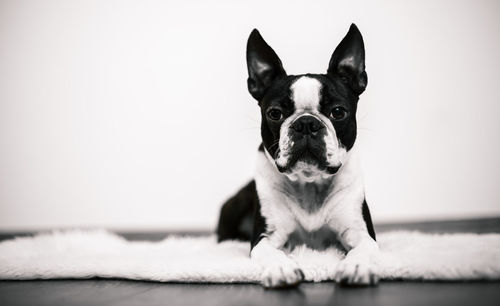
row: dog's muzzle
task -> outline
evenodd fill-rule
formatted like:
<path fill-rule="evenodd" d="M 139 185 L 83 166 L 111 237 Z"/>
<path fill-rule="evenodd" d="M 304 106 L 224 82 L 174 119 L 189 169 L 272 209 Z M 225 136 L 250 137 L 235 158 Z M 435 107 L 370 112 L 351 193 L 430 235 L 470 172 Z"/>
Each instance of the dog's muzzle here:
<path fill-rule="evenodd" d="M 327 167 L 326 154 L 326 144 L 325 140 L 326 132 L 326 126 L 316 116 L 305 114 L 296 118 L 290 125 L 288 131 L 288 135 L 292 144 L 289 148 L 288 155 L 289 155 L 288 168 L 293 168 L 298 161 L 312 166 L 316 166 L 321 169 L 325 169 Z"/>

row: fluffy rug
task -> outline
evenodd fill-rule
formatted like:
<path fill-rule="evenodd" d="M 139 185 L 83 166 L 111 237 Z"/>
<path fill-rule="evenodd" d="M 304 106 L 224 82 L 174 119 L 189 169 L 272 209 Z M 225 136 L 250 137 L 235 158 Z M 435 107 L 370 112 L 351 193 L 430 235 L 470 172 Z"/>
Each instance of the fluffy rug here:
<path fill-rule="evenodd" d="M 233 241 L 217 244 L 214 236 L 204 237 L 169 237 L 160 242 L 128 241 L 110 232 L 94 230 L 90 231 L 76 231 L 54 232 L 0 242 L 0 279 L 24 279 L 87 278 L 95 277 L 114 278 L 168 282 L 204 282 L 223 283 L 236 282 L 253 283 L 259 280 L 260 269 L 249 258 L 249 244 Z M 383 279 L 428 280 L 489 280 L 500 279 L 500 234 L 428 234 L 417 232 L 390 232 L 379 234 L 378 240 L 382 255 L 375 265 Z M 291 255 L 303 269 L 306 280 L 316 282 L 334 279 L 337 264 L 345 255 L 334 247 L 324 251 L 315 251 L 305 247 L 295 248 Z"/>

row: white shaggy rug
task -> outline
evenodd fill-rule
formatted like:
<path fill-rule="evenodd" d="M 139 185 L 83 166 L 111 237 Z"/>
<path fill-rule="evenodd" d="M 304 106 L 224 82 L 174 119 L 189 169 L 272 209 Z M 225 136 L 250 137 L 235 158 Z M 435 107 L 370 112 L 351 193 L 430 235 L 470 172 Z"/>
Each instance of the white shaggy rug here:
<path fill-rule="evenodd" d="M 260 269 L 249 258 L 249 244 L 233 241 L 217 244 L 214 236 L 206 237 L 170 237 L 158 242 L 130 242 L 108 231 L 93 230 L 91 231 L 75 231 L 55 232 L 0 242 L 0 279 L 25 279 L 86 278 L 98 277 L 105 278 L 118 278 L 167 282 L 206 282 L 221 283 L 236 282 L 253 283 L 259 280 Z M 378 241 L 382 254 L 375 267 L 383 279 L 428 280 L 489 280 L 500 279 L 500 234 L 428 234 L 417 232 L 400 232 L 379 233 Z M 333 248 L 319 252 L 303 247 L 295 249 L 291 254 L 303 270 L 306 280 L 315 282 L 334 279 L 337 263 L 344 257 L 343 253 Z"/>

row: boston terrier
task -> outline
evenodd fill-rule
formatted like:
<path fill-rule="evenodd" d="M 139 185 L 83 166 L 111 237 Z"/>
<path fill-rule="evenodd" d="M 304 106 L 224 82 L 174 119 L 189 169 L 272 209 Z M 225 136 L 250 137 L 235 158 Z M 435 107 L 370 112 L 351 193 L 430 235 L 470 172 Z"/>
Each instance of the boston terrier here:
<path fill-rule="evenodd" d="M 365 55 L 363 38 L 356 25 L 352 24 L 347 34 L 333 52 L 326 74 L 287 75 L 279 58 L 255 28 L 251 33 L 247 44 L 248 90 L 260 107 L 262 119 L 261 124 L 262 143 L 259 148 L 255 178 L 224 204 L 221 210 L 217 231 L 219 241 L 231 239 L 249 240 L 251 245 L 250 258 L 262 266 L 261 283 L 266 287 L 281 287 L 297 285 L 304 279 L 304 274 L 293 259 L 287 256 L 287 252 L 301 243 L 320 250 L 334 244 L 346 251 L 346 256 L 337 266 L 336 282 L 349 285 L 369 285 L 378 283 L 378 276 L 370 264 L 379 251 L 369 210 L 365 198 L 363 181 L 358 162 L 355 143 L 357 132 L 356 113 L 359 96 L 367 87 L 367 75 L 365 71 Z"/>

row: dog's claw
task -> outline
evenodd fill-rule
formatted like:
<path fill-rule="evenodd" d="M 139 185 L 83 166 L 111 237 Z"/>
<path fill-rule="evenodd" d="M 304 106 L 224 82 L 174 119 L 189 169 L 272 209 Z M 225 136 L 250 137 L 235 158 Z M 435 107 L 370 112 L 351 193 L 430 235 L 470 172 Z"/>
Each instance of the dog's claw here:
<path fill-rule="evenodd" d="M 377 285 L 379 279 L 378 275 L 371 269 L 368 263 L 361 261 L 345 259 L 339 263 L 335 277 L 336 282 L 342 285 L 352 286 L 350 285 L 359 286 Z"/>
<path fill-rule="evenodd" d="M 300 269 L 296 269 L 295 272 L 300 280 L 301 281 L 303 281 L 305 278 L 305 276 L 302 270 Z"/>
<path fill-rule="evenodd" d="M 281 266 L 272 266 L 265 269 L 263 273 L 262 284 L 265 288 L 284 288 L 296 286 L 304 279 L 304 274 L 302 270 L 294 265 L 287 266 L 286 264 Z"/>

